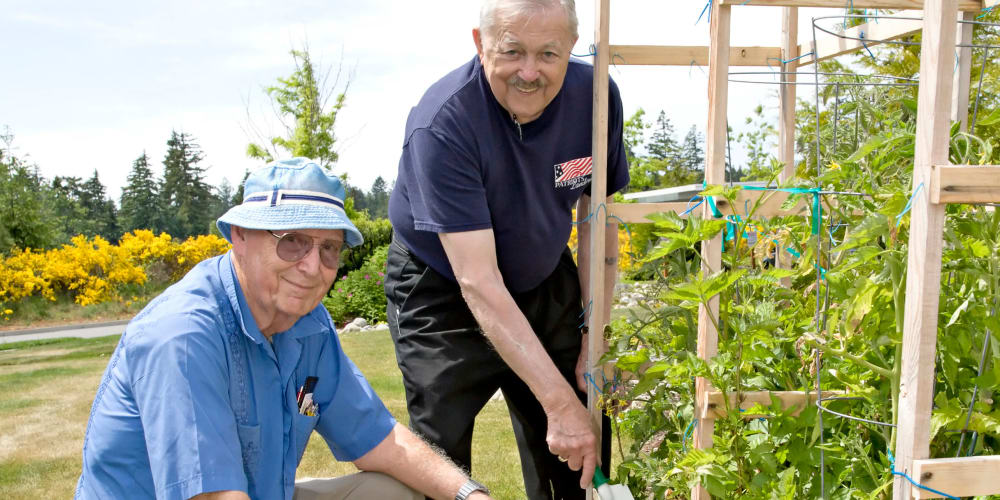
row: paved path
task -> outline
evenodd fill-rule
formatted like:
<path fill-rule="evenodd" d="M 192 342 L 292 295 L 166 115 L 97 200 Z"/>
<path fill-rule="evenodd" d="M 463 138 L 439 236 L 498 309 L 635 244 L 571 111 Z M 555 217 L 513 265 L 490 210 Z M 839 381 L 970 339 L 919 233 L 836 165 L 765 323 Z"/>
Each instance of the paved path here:
<path fill-rule="evenodd" d="M 0 344 L 14 342 L 54 338 L 71 337 L 91 338 L 119 334 L 123 333 L 128 320 L 74 325 L 65 325 L 25 330 L 0 331 Z"/>

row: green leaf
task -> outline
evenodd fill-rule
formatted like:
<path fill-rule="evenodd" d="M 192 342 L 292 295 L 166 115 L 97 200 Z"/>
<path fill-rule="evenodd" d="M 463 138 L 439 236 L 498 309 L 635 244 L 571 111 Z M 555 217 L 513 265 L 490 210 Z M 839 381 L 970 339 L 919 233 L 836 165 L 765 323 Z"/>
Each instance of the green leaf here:
<path fill-rule="evenodd" d="M 843 163 L 856 163 L 867 155 L 872 151 L 886 142 L 887 138 L 876 135 L 871 138 L 864 144 Z"/>
<path fill-rule="evenodd" d="M 630 353 L 620 356 L 615 365 L 625 371 L 636 372 L 641 365 L 649 361 L 648 349 L 641 349 L 633 353 Z"/>
<path fill-rule="evenodd" d="M 707 299 L 719 294 L 724 290 L 730 287 L 744 275 L 748 271 L 745 269 L 740 269 L 733 271 L 721 271 L 708 278 L 703 288 L 703 296 Z"/>
<path fill-rule="evenodd" d="M 955 323 L 958 319 L 961 314 L 967 309 L 973 297 L 971 294 L 953 313 L 945 327 L 949 327 Z"/>
<path fill-rule="evenodd" d="M 1000 122 L 1000 108 L 998 108 L 989 115 L 985 117 L 979 118 L 976 124 L 978 126 L 988 126 L 993 125 Z"/>

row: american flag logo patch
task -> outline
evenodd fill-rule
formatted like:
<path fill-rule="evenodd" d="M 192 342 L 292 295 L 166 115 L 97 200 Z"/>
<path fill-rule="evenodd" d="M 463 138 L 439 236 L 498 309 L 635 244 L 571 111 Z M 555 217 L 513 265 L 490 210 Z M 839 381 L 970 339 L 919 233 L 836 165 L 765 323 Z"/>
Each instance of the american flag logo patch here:
<path fill-rule="evenodd" d="M 554 166 L 555 188 L 569 187 L 574 189 L 589 183 L 592 172 L 592 158 L 589 156 L 568 161 Z"/>

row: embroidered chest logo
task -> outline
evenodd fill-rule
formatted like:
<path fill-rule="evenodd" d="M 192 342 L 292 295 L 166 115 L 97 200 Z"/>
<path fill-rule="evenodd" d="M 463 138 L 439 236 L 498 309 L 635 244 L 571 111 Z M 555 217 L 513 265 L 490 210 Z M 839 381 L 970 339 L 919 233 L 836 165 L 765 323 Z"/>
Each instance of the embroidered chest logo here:
<path fill-rule="evenodd" d="M 592 158 L 589 156 L 554 165 L 554 181 L 555 188 L 564 188 L 575 189 L 586 185 L 591 181 L 592 167 Z"/>

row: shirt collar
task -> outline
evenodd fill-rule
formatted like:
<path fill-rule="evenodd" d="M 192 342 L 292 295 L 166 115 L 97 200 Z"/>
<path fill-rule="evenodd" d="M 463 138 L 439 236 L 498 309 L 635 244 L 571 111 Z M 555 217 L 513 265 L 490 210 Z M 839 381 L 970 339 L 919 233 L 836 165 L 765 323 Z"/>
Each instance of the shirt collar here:
<path fill-rule="evenodd" d="M 224 286 L 232 308 L 239 323 L 242 333 L 259 345 L 267 340 L 257 325 L 238 280 L 230 251 L 225 254 L 219 263 L 223 268 L 221 274 Z M 288 338 L 298 338 L 325 333 L 333 329 L 321 302 L 317 307 L 301 318 L 288 330 L 279 334 Z M 226 267 L 229 271 L 225 272 Z"/>

